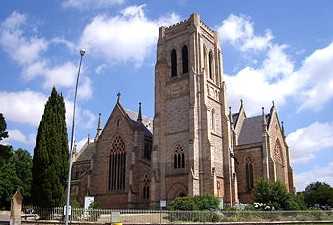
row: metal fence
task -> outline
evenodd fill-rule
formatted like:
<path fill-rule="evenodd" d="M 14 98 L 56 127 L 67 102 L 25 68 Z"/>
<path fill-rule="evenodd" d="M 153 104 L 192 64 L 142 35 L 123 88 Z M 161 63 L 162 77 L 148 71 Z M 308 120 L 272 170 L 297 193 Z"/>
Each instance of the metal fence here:
<path fill-rule="evenodd" d="M 70 218 L 72 222 L 95 222 L 102 223 L 121 222 L 125 224 L 163 224 L 182 223 L 223 222 L 260 222 L 283 221 L 331 221 L 333 224 L 333 211 L 240 211 L 169 211 L 161 210 L 129 210 L 123 209 L 119 210 L 111 209 L 89 209 L 75 208 L 72 209 Z M 63 208 L 42 209 L 34 208 L 29 211 L 29 213 L 24 215 L 22 219 L 29 220 L 41 220 L 64 221 Z"/>

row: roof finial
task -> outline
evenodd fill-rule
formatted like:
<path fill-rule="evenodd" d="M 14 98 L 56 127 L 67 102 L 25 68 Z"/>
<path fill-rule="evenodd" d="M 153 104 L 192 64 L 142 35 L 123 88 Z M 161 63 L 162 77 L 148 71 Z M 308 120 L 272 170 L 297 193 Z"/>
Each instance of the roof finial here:
<path fill-rule="evenodd" d="M 243 99 L 240 99 L 240 102 L 242 108 L 243 106 Z"/>
<path fill-rule="evenodd" d="M 284 125 L 284 121 L 281 121 L 281 128 L 283 137 L 285 138 L 285 132 Z"/>
<path fill-rule="evenodd" d="M 95 140 L 96 141 L 100 134 L 102 129 L 101 128 L 101 113 L 99 113 L 98 123 L 97 126 Z"/>
<path fill-rule="evenodd" d="M 275 103 L 273 99 L 272 103 L 272 107 L 275 107 Z"/>
<path fill-rule="evenodd" d="M 89 146 L 90 143 L 90 134 L 88 132 L 87 142 Z"/>
<path fill-rule="evenodd" d="M 229 106 L 229 119 L 231 126 L 233 124 L 232 111 L 231 106 Z"/>
<path fill-rule="evenodd" d="M 117 94 L 117 103 L 119 103 L 121 94 L 119 91 Z"/>
<path fill-rule="evenodd" d="M 263 123 L 264 126 L 267 126 L 267 123 L 265 113 L 264 107 L 262 107 L 262 111 Z"/>
<path fill-rule="evenodd" d="M 141 102 L 139 102 L 139 108 L 137 121 L 140 122 L 142 122 L 142 117 L 141 106 Z"/>

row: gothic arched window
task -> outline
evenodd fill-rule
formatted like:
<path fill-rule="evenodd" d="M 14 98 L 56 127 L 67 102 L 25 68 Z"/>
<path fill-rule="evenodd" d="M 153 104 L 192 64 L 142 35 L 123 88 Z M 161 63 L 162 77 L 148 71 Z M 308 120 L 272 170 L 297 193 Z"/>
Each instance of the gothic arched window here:
<path fill-rule="evenodd" d="M 177 54 L 175 49 L 174 48 L 171 52 L 171 77 L 176 77 L 177 75 Z"/>
<path fill-rule="evenodd" d="M 176 149 L 174 155 L 174 168 L 185 168 L 185 156 L 184 152 L 183 147 L 179 146 L 181 145 L 176 145 Z"/>
<path fill-rule="evenodd" d="M 274 159 L 281 164 L 283 164 L 282 148 L 279 140 L 277 138 L 276 143 L 274 149 Z"/>
<path fill-rule="evenodd" d="M 150 196 L 150 182 L 147 175 L 145 175 L 144 180 L 143 189 L 142 193 L 143 191 L 143 199 L 145 200 L 149 200 Z"/>
<path fill-rule="evenodd" d="M 125 190 L 125 186 L 126 166 L 126 157 L 125 144 L 120 136 L 116 136 L 113 141 L 112 143 L 109 160 L 109 190 L 112 191 L 121 191 Z"/>
<path fill-rule="evenodd" d="M 250 158 L 247 158 L 246 161 L 246 169 L 245 167 L 246 173 L 246 182 L 247 190 L 252 190 L 254 186 L 253 177 L 253 166 L 252 162 Z"/>
<path fill-rule="evenodd" d="M 186 45 L 184 45 L 182 49 L 182 62 L 183 74 L 188 73 L 188 49 Z"/>
<path fill-rule="evenodd" d="M 152 160 L 151 159 L 152 145 L 151 140 L 147 139 L 145 139 L 144 144 L 144 153 L 143 155 L 144 159 L 148 160 Z"/>
<path fill-rule="evenodd" d="M 209 68 L 208 67 L 209 71 L 209 78 L 212 79 L 213 79 L 213 55 L 212 51 L 209 52 L 209 56 L 208 58 L 209 62 L 208 66 Z"/>
<path fill-rule="evenodd" d="M 211 111 L 211 128 L 214 132 L 215 130 L 215 111 L 213 108 Z"/>

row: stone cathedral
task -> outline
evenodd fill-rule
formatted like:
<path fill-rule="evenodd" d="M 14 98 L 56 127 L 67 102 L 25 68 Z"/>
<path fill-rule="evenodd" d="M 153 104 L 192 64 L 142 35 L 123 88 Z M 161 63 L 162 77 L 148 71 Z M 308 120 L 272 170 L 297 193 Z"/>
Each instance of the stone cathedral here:
<path fill-rule="evenodd" d="M 272 106 L 266 113 L 264 108 L 258 110 L 258 116 L 247 117 L 242 100 L 238 109 L 235 113 L 227 106 L 226 87 L 223 76 L 222 54 L 217 33 L 202 22 L 198 14 L 192 14 L 189 19 L 168 27 L 159 27 L 159 33 L 155 71 L 155 114 L 153 120 L 142 115 L 141 102 L 137 112 L 129 111 L 122 106 L 119 93 L 116 103 L 103 129 L 99 118 L 96 136 L 88 139 L 87 143 L 74 155 L 72 193 L 82 204 L 85 196 L 94 196 L 99 205 L 104 208 L 157 208 L 161 199 L 169 202 L 179 196 L 192 196 L 209 194 L 216 196 L 229 205 L 253 202 L 253 191 L 256 180 L 262 178 L 274 181 L 278 180 L 284 183 L 289 192 L 293 191 L 293 175 L 289 157 L 289 149 L 286 141 L 283 124 L 280 120 L 273 102 Z"/>

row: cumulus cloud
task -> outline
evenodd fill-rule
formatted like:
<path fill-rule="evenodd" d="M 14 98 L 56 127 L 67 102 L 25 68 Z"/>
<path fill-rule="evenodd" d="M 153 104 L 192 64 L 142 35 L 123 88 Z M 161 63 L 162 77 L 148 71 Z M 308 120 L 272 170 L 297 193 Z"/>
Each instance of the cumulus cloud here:
<path fill-rule="evenodd" d="M 29 81 L 39 77 L 43 78 L 43 88 L 49 89 L 53 86 L 68 88 L 73 88 L 75 84 L 75 80 L 77 71 L 77 65 L 69 61 L 67 61 L 61 64 L 53 65 L 51 63 L 46 57 L 43 57 L 43 53 L 45 53 L 50 43 L 59 43 L 64 44 L 70 48 L 72 48 L 71 43 L 62 38 L 54 38 L 50 41 L 47 40 L 41 37 L 27 35 L 24 31 L 24 27 L 27 19 L 25 15 L 14 11 L 0 26 L 0 45 L 5 52 L 16 62 L 22 67 L 23 78 Z M 91 80 L 87 77 L 83 78 L 84 87 L 81 88 L 80 93 L 80 97 L 88 98 L 92 96 Z"/>
<path fill-rule="evenodd" d="M 62 4 L 63 7 L 68 8 L 73 8 L 83 10 L 99 9 L 103 8 L 107 8 L 111 7 L 115 5 L 120 5 L 124 3 L 124 0 L 64 0 Z"/>
<path fill-rule="evenodd" d="M 23 91 L 13 92 L 0 91 L 0 110 L 4 115 L 8 121 L 12 121 L 20 123 L 24 123 L 36 126 L 38 125 L 41 118 L 45 102 L 46 104 L 47 97 L 41 93 L 28 90 Z"/>
<path fill-rule="evenodd" d="M 297 93 L 300 83 L 298 82 L 299 76 L 294 73 L 294 66 L 285 52 L 285 46 L 281 45 L 274 45 L 268 50 L 266 59 L 257 67 L 248 66 L 242 69 L 233 75 L 224 74 L 227 85 L 229 98 L 233 107 L 236 107 L 240 99 L 245 99 L 246 111 L 251 115 L 258 113 L 262 105 L 263 106 L 268 108 L 274 99 L 280 107 L 285 103 L 287 97 Z"/>
<path fill-rule="evenodd" d="M 321 150 L 331 148 L 333 149 L 333 123 L 324 123 L 314 122 L 308 126 L 303 128 L 298 129 L 287 136 L 287 141 L 289 145 L 291 157 L 294 164 L 306 163 L 310 161 L 311 159 L 315 158 L 315 154 Z"/>
<path fill-rule="evenodd" d="M 7 120 L 10 121 L 24 124 L 28 124 L 32 126 L 38 126 L 42 116 L 44 110 L 44 106 L 47 100 L 47 96 L 39 92 L 28 90 L 23 91 L 13 92 L 0 91 L 0 112 L 2 112 Z M 77 123 L 83 128 L 91 128 L 95 126 L 97 118 L 91 111 L 81 108 L 77 108 Z M 65 98 L 66 114 L 66 120 L 69 129 L 70 122 L 72 118 L 73 112 L 73 103 Z"/>
<path fill-rule="evenodd" d="M 21 143 L 27 145 L 33 146 L 35 143 L 35 135 L 33 134 L 31 134 L 28 136 L 23 133 L 19 130 L 18 129 L 14 129 L 12 130 L 8 130 L 9 137 L 6 139 L 4 140 L 10 144 L 12 144 L 13 141 Z"/>
<path fill-rule="evenodd" d="M 246 108 L 249 114 L 253 114 L 257 113 L 261 106 L 268 107 L 273 99 L 281 106 L 285 103 L 287 98 L 293 98 L 299 105 L 299 111 L 304 109 L 319 110 L 325 104 L 333 98 L 333 69 L 331 66 L 333 63 L 333 42 L 321 49 L 318 49 L 304 59 L 300 66 L 297 69 L 291 57 L 286 51 L 289 46 L 278 44 L 273 42 L 272 38 L 267 38 L 263 45 L 252 45 L 258 47 L 250 48 L 245 46 L 252 46 L 247 43 L 251 40 L 256 40 L 259 36 L 255 35 L 253 22 L 248 17 L 231 15 L 222 24 L 218 29 L 223 41 L 230 43 L 238 49 L 242 51 L 254 51 L 261 50 L 264 55 L 264 59 L 255 66 L 246 66 L 234 74 L 226 74 L 225 79 L 227 83 L 228 93 L 232 106 L 235 107 L 238 103 L 240 98 L 245 99 Z M 273 37 L 269 31 L 265 36 L 269 36 Z"/>
<path fill-rule="evenodd" d="M 141 65 L 144 60 L 154 49 L 158 38 L 158 27 L 164 25 L 176 22 L 180 19 L 177 15 L 173 14 L 161 17 L 156 20 L 152 20 L 146 17 L 144 11 L 145 5 L 134 6 L 130 6 L 121 11 L 120 14 L 115 16 L 99 15 L 93 18 L 90 23 L 86 25 L 82 34 L 80 42 L 80 46 L 85 46 L 91 54 L 97 56 L 101 59 L 105 59 L 110 63 L 119 62 L 117 63 L 134 62 L 137 66 Z"/>
<path fill-rule="evenodd" d="M 266 30 L 264 35 L 256 35 L 254 31 L 254 26 L 250 18 L 245 16 L 238 16 L 231 14 L 228 18 L 224 20 L 217 30 L 221 39 L 222 43 L 228 42 L 242 51 L 257 50 L 264 50 L 268 48 L 271 44 L 273 37 L 270 30 Z"/>
<path fill-rule="evenodd" d="M 45 39 L 35 36 L 31 36 L 30 38 L 26 38 L 23 34 L 22 26 L 26 24 L 26 16 L 15 11 L 1 23 L 0 28 L 0 44 L 4 51 L 8 53 L 10 57 L 21 65 L 28 65 L 33 62 L 40 58 L 41 54 L 47 49 L 48 43 Z"/>
<path fill-rule="evenodd" d="M 301 191 L 305 189 L 306 186 L 313 182 L 314 182 L 318 181 L 327 183 L 332 186 L 333 186 L 333 162 L 330 162 L 330 163 L 324 166 L 316 166 L 313 168 L 304 172 L 296 174 L 295 177 L 295 182 L 297 191 Z"/>

